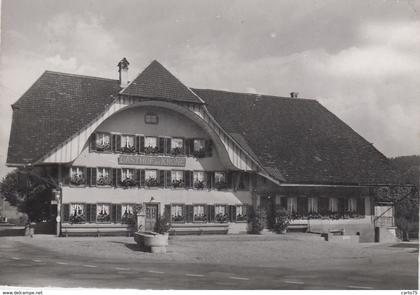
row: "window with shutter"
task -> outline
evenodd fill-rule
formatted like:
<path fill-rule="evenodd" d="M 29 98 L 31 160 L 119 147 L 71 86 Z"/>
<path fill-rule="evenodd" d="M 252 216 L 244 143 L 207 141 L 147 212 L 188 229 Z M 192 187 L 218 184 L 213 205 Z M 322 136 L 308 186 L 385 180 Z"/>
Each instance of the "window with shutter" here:
<path fill-rule="evenodd" d="M 121 135 L 115 134 L 113 136 L 113 148 L 115 152 L 122 152 L 122 140 Z"/>
<path fill-rule="evenodd" d="M 205 205 L 203 204 L 199 204 L 201 205 L 193 205 L 193 211 L 192 218 L 192 222 L 207 222 L 207 209 Z"/>
<path fill-rule="evenodd" d="M 136 153 L 139 153 L 140 151 L 140 138 L 139 136 L 135 136 L 135 149 Z"/>
<path fill-rule="evenodd" d="M 117 204 L 112 204 L 111 207 L 112 214 L 111 215 L 111 222 L 114 222 L 115 223 L 117 219 Z"/>
<path fill-rule="evenodd" d="M 164 154 L 165 152 L 165 138 L 159 137 L 158 140 L 159 142 L 158 151 L 160 154 Z"/>
<path fill-rule="evenodd" d="M 168 220 L 172 219 L 171 218 L 171 205 L 167 204 L 164 207 L 164 212 L 163 216 Z"/>
<path fill-rule="evenodd" d="M 237 205 L 235 209 L 235 221 L 238 222 L 246 222 L 248 218 L 248 206 L 246 205 Z"/>
<path fill-rule="evenodd" d="M 86 177 L 87 185 L 91 186 L 92 169 L 93 168 L 87 168 L 86 171 Z"/>
<path fill-rule="evenodd" d="M 214 222 L 215 220 L 215 206 L 213 205 L 208 205 L 207 208 L 208 212 L 208 216 L 209 222 Z"/>
<path fill-rule="evenodd" d="M 185 209 L 185 205 L 181 204 L 173 204 L 172 203 L 170 213 L 171 211 L 171 221 L 175 223 L 181 223 L 185 222 L 186 214 Z"/>
<path fill-rule="evenodd" d="M 92 133 L 90 136 L 89 143 L 89 151 L 92 152 L 96 151 L 96 133 Z"/>
<path fill-rule="evenodd" d="M 297 202 L 297 213 L 303 217 L 304 216 L 307 214 L 308 205 L 308 201 L 307 197 L 298 197 Z"/>
<path fill-rule="evenodd" d="M 165 186 L 166 188 L 170 188 L 172 187 L 171 178 L 171 172 L 170 170 L 166 170 L 165 173 Z"/>
<path fill-rule="evenodd" d="M 186 187 L 187 189 L 192 187 L 191 180 L 190 171 L 186 171 L 182 172 L 184 173 L 185 189 Z"/>
<path fill-rule="evenodd" d="M 214 186 L 214 172 L 206 172 L 206 184 L 208 189 L 212 189 Z"/>
<path fill-rule="evenodd" d="M 91 175 L 90 182 L 90 186 L 96 186 L 97 174 L 97 168 L 91 168 Z"/>
<path fill-rule="evenodd" d="M 160 170 L 158 171 L 159 177 L 159 185 L 160 187 L 164 187 L 165 183 L 165 172 L 164 170 Z"/>
<path fill-rule="evenodd" d="M 107 133 L 96 133 L 96 139 L 95 141 L 96 151 L 104 152 L 105 151 L 112 151 L 112 146 L 113 142 L 111 135 Z"/>
<path fill-rule="evenodd" d="M 213 146 L 212 141 L 213 140 L 208 139 L 210 140 L 206 140 L 205 143 L 205 152 L 207 157 L 212 157 L 212 147 L 213 149 L 212 144 Z"/>
<path fill-rule="evenodd" d="M 63 176 L 62 174 L 63 180 L 63 184 L 65 185 L 69 185 L 70 183 L 70 173 L 71 167 L 64 167 L 62 168 Z"/>
<path fill-rule="evenodd" d="M 86 222 L 90 222 L 91 218 L 91 204 L 85 204 L 86 220 Z"/>
<path fill-rule="evenodd" d="M 166 148 L 165 153 L 169 155 L 170 153 L 171 155 L 171 138 L 166 138 Z"/>
<path fill-rule="evenodd" d="M 70 210 L 70 204 L 63 204 L 62 214 L 63 222 L 69 222 Z"/>
<path fill-rule="evenodd" d="M 186 222 L 188 223 L 192 223 L 193 221 L 193 205 L 186 205 L 186 213 L 187 211 Z"/>
<path fill-rule="evenodd" d="M 192 155 L 193 151 L 193 139 L 186 139 L 185 142 L 185 152 L 187 156 L 188 156 Z"/>
<path fill-rule="evenodd" d="M 96 204 L 91 204 L 90 209 L 90 220 L 88 220 L 92 223 L 95 223 L 96 221 Z"/>
<path fill-rule="evenodd" d="M 365 216 L 365 198 L 363 197 L 361 197 L 357 199 L 357 213 L 361 216 Z"/>
<path fill-rule="evenodd" d="M 121 223 L 122 212 L 121 211 L 122 209 L 120 204 L 116 204 L 116 217 L 114 222 L 117 223 Z"/>
<path fill-rule="evenodd" d="M 229 216 L 230 222 L 236 222 L 236 206 L 232 205 L 230 205 L 229 212 L 230 213 Z"/>
<path fill-rule="evenodd" d="M 113 212 L 111 211 L 112 209 L 110 204 L 97 204 L 96 209 L 96 222 L 99 223 L 107 223 L 111 222 Z"/>
<path fill-rule="evenodd" d="M 139 170 L 140 180 L 140 187 L 145 187 L 146 183 L 145 182 L 145 170 L 141 169 Z"/>
<path fill-rule="evenodd" d="M 145 153 L 145 137 L 143 136 L 139 136 L 139 152 L 141 153 Z"/>

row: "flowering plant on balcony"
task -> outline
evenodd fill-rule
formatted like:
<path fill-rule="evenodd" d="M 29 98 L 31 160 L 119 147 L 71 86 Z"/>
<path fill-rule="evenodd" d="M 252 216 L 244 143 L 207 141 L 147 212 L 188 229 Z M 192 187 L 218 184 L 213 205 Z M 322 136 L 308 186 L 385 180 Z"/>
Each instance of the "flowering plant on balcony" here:
<path fill-rule="evenodd" d="M 174 147 L 176 148 L 172 148 L 171 151 L 171 155 L 176 156 L 184 153 L 184 149 L 181 147 Z"/>
<path fill-rule="evenodd" d="M 207 222 L 207 216 L 204 214 L 200 214 L 202 215 L 195 214 L 193 218 L 194 221 L 197 222 Z"/>
<path fill-rule="evenodd" d="M 121 152 L 124 153 L 135 153 L 136 151 L 136 150 L 135 146 L 125 146 L 121 148 Z"/>
<path fill-rule="evenodd" d="M 97 185 L 112 185 L 112 178 L 109 176 L 102 176 L 97 179 Z"/>
<path fill-rule="evenodd" d="M 194 183 L 194 188 L 199 189 L 204 189 L 205 183 L 204 185 L 204 181 L 196 180 Z"/>
<path fill-rule="evenodd" d="M 145 185 L 149 187 L 154 187 L 159 185 L 159 184 L 156 178 L 149 178 L 145 180 Z"/>
<path fill-rule="evenodd" d="M 76 174 L 72 175 L 72 176 L 70 180 L 70 183 L 73 185 L 80 185 L 85 184 L 85 178 L 81 175 Z"/>
<path fill-rule="evenodd" d="M 137 185 L 136 181 L 130 178 L 125 178 L 124 180 L 120 181 L 120 185 L 124 188 L 126 188 L 133 187 Z"/>
<path fill-rule="evenodd" d="M 216 215 L 215 218 L 216 221 L 222 223 L 226 223 L 228 220 L 228 215 L 225 213 L 226 214 L 220 213 Z"/>
<path fill-rule="evenodd" d="M 96 220 L 98 222 L 110 222 L 111 219 L 109 214 L 105 212 L 102 211 L 97 215 Z"/>
<path fill-rule="evenodd" d="M 159 152 L 158 148 L 157 146 L 153 147 L 152 146 L 148 146 L 146 147 L 145 148 L 145 154 L 155 154 Z"/>
<path fill-rule="evenodd" d="M 355 210 L 350 210 L 352 211 L 348 210 L 350 211 L 346 211 L 344 215 L 344 218 L 359 218 L 362 216 Z"/>
<path fill-rule="evenodd" d="M 111 144 L 109 143 L 96 143 L 96 150 L 99 151 L 110 151 L 111 149 Z"/>
<path fill-rule="evenodd" d="M 180 215 L 173 215 L 172 217 L 172 221 L 175 222 L 184 222 L 185 220 L 184 216 Z"/>
<path fill-rule="evenodd" d="M 219 181 L 215 183 L 215 188 L 219 190 L 227 189 L 228 186 L 227 185 L 226 181 Z"/>
<path fill-rule="evenodd" d="M 77 214 L 75 213 L 70 215 L 69 220 L 71 224 L 75 224 L 84 223 L 86 221 L 85 218 L 84 214 Z"/>
<path fill-rule="evenodd" d="M 193 151 L 193 156 L 196 158 L 201 158 L 205 157 L 205 150 L 203 147 L 202 149 Z"/>
<path fill-rule="evenodd" d="M 179 188 L 184 187 L 184 181 L 181 179 L 177 179 L 179 180 L 172 180 L 172 186 L 175 188 Z"/>

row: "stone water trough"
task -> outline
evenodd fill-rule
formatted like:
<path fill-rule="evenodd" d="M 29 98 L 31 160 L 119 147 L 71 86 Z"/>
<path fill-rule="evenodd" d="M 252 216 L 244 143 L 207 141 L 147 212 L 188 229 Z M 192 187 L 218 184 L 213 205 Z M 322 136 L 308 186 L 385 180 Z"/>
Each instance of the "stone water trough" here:
<path fill-rule="evenodd" d="M 166 248 L 168 245 L 168 239 L 169 233 L 161 234 L 154 232 L 136 232 L 134 235 L 134 239 L 141 249 L 143 249 L 152 253 L 166 253 Z"/>

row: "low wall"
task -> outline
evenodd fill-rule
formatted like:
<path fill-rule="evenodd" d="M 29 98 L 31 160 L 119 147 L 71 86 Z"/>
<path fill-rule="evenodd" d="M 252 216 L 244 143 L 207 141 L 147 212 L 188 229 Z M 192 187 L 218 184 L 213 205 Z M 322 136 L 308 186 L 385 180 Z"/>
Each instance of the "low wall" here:
<path fill-rule="evenodd" d="M 331 231 L 338 231 L 343 230 L 345 235 L 360 235 L 360 242 L 375 242 L 375 231 L 371 216 L 366 216 L 368 217 L 357 219 L 339 219 L 335 220 L 331 219 L 323 219 L 301 220 L 293 220 L 291 224 L 308 224 L 308 231 L 314 233 L 327 233 Z"/>

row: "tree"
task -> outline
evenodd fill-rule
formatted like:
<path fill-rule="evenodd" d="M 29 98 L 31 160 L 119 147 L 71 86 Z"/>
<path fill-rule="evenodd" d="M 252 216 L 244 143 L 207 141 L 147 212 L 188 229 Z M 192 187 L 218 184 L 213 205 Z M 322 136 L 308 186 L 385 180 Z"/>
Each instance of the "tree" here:
<path fill-rule="evenodd" d="M 21 169 L 17 169 L 7 174 L 0 183 L 0 193 L 12 206 L 16 206 L 19 211 L 27 214 L 30 222 L 49 221 L 51 215 L 50 212 L 50 204 L 52 197 L 52 190 L 55 186 L 55 184 L 43 176 L 40 171 L 32 168 L 23 168 Z"/>

